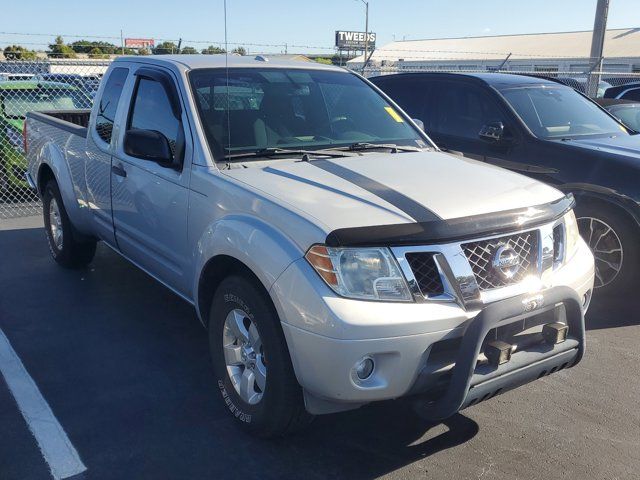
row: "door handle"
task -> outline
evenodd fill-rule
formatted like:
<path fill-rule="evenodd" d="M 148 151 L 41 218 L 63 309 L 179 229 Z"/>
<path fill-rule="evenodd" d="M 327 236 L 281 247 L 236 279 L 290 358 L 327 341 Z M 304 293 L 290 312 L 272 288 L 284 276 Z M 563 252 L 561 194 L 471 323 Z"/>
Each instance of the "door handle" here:
<path fill-rule="evenodd" d="M 124 178 L 125 177 L 127 176 L 127 173 L 122 166 L 118 166 L 114 165 L 111 168 L 111 170 L 113 174 Z"/>

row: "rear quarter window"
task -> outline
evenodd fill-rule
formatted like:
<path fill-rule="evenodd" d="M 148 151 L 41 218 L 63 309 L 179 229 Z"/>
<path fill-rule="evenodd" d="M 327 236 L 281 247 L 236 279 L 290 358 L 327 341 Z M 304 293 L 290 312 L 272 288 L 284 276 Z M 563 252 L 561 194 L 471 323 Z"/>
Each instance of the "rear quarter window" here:
<path fill-rule="evenodd" d="M 96 117 L 95 128 L 98 135 L 105 143 L 110 143 L 113 129 L 114 121 L 118 105 L 128 73 L 128 68 L 115 68 L 110 74 L 102 94 L 99 105 L 98 112 Z"/>

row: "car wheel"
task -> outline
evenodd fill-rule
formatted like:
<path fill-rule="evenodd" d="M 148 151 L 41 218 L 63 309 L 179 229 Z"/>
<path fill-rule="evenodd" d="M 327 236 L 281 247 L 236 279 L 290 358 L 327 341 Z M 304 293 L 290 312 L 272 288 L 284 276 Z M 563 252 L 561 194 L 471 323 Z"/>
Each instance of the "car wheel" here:
<path fill-rule="evenodd" d="M 640 237 L 638 229 L 627 215 L 614 207 L 594 201 L 579 201 L 576 211 L 576 215 L 581 236 L 590 247 L 595 259 L 595 276 L 594 287 L 598 294 L 613 293 L 620 293 L 628 290 L 635 284 L 640 266 Z"/>
<path fill-rule="evenodd" d="M 290 433 L 307 425 L 312 418 L 305 410 L 301 388 L 296 380 L 279 319 L 267 294 L 259 283 L 247 275 L 234 275 L 223 280 L 215 292 L 209 317 L 209 342 L 217 384 L 226 409 L 243 428 L 257 435 L 265 437 L 279 436 Z"/>
<path fill-rule="evenodd" d="M 94 257 L 96 249 L 96 240 L 79 241 L 65 209 L 57 183 L 52 180 L 47 183 L 42 196 L 44 225 L 49 248 L 52 256 L 57 263 L 66 268 L 77 268 L 87 266 Z"/>

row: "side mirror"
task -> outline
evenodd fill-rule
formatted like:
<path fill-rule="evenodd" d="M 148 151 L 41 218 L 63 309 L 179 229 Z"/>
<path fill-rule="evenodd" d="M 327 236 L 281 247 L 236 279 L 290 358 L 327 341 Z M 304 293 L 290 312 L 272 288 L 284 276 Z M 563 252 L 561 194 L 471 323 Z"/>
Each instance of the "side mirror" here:
<path fill-rule="evenodd" d="M 425 131 L 424 122 L 421 120 L 417 118 L 413 118 L 414 123 L 424 132 Z"/>
<path fill-rule="evenodd" d="M 482 126 L 478 135 L 482 139 L 492 142 L 498 142 L 504 139 L 504 132 L 505 128 L 502 122 L 496 121 L 498 122 L 491 122 Z"/>
<path fill-rule="evenodd" d="M 154 130 L 132 129 L 125 133 L 123 148 L 125 153 L 130 156 L 145 160 L 153 161 L 164 167 L 171 168 L 176 168 L 178 165 L 174 159 L 168 139 L 160 132 Z"/>

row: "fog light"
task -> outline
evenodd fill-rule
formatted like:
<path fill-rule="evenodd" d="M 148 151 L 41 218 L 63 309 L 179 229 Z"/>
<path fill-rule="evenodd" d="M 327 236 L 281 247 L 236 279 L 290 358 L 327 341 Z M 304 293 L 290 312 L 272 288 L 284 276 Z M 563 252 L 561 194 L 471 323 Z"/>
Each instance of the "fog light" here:
<path fill-rule="evenodd" d="M 542 334 L 546 343 L 551 344 L 558 344 L 563 342 L 566 340 L 568 331 L 568 326 L 562 323 L 551 323 L 543 326 Z"/>
<path fill-rule="evenodd" d="M 364 380 L 370 377 L 374 369 L 374 361 L 369 357 L 365 357 L 357 363 L 355 367 L 355 371 L 357 376 L 360 380 Z"/>

